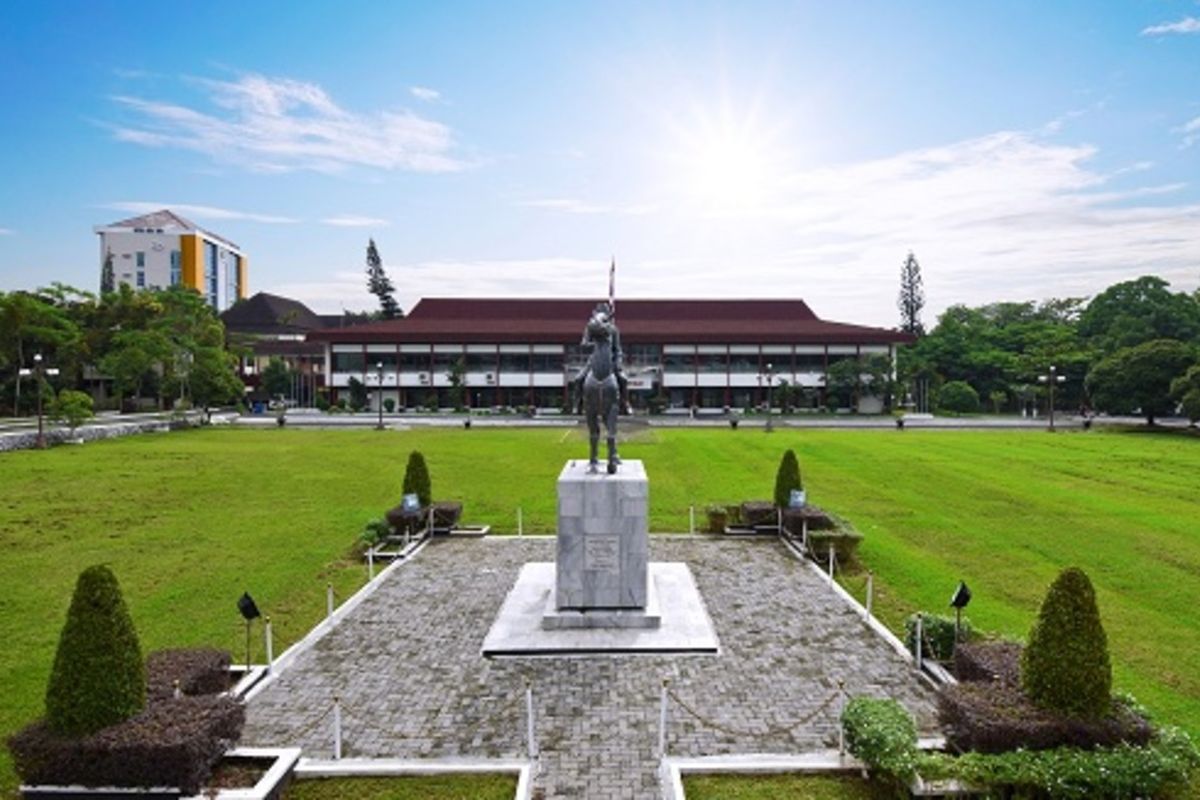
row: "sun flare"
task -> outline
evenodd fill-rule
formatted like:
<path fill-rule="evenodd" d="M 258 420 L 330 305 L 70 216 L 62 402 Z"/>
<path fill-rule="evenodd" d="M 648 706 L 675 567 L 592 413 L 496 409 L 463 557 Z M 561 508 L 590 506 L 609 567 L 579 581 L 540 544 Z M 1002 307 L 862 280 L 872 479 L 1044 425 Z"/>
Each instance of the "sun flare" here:
<path fill-rule="evenodd" d="M 675 181 L 684 202 L 712 211 L 744 211 L 764 205 L 772 193 L 772 189 L 784 171 L 784 159 L 771 132 L 759 125 L 752 115 L 743 120 L 732 119 L 728 113 L 715 117 L 701 117 L 695 125 L 677 134 L 678 143 L 672 158 Z"/>

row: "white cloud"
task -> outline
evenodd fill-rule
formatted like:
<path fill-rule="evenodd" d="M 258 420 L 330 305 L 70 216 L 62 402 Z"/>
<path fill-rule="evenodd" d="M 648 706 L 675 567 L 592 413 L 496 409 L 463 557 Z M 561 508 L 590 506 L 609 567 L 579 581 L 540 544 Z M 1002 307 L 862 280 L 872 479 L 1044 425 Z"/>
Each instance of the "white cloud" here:
<path fill-rule="evenodd" d="M 434 102 L 440 99 L 441 93 L 434 89 L 426 87 L 414 86 L 410 88 L 410 93 L 419 100 L 426 102 Z"/>
<path fill-rule="evenodd" d="M 595 204 L 571 198 L 544 198 L 522 201 L 518 204 L 523 207 L 545 209 L 574 214 L 609 214 L 638 216 L 652 213 L 657 210 L 657 206 L 650 204 L 633 204 L 615 205 Z"/>
<path fill-rule="evenodd" d="M 14 235 L 15 232 L 11 229 L 7 228 L 0 228 L 0 236 L 5 236 Z"/>
<path fill-rule="evenodd" d="M 164 209 L 172 210 L 185 217 L 203 220 L 237 220 L 273 224 L 291 224 L 299 222 L 297 219 L 283 216 L 240 211 L 211 206 L 149 201 L 120 201 L 105 204 L 100 207 L 138 214 L 145 214 Z"/>
<path fill-rule="evenodd" d="M 347 214 L 342 214 L 322 219 L 322 224 L 338 227 L 382 227 L 389 226 L 390 222 L 384 219 L 371 217 Z"/>
<path fill-rule="evenodd" d="M 1183 134 L 1182 147 L 1186 148 L 1191 146 L 1200 140 L 1200 117 L 1196 117 L 1176 130 Z"/>
<path fill-rule="evenodd" d="M 1170 23 L 1163 23 L 1146 27 L 1141 32 L 1142 36 L 1152 35 L 1179 34 L 1200 33 L 1200 18 L 1190 17 L 1186 17 L 1176 22 Z"/>
<path fill-rule="evenodd" d="M 352 167 L 423 172 L 446 172 L 465 168 L 465 162 L 456 157 L 453 135 L 447 126 L 406 111 L 378 111 L 360 115 L 342 108 L 319 86 L 312 83 L 250 74 L 233 81 L 195 79 L 190 82 L 206 93 L 210 109 L 202 110 L 185 105 L 125 95 L 112 98 L 131 117 L 131 121 L 111 126 L 117 140 L 150 147 L 177 148 L 203 153 L 216 161 L 241 165 L 262 172 L 312 171 L 337 172 Z"/>

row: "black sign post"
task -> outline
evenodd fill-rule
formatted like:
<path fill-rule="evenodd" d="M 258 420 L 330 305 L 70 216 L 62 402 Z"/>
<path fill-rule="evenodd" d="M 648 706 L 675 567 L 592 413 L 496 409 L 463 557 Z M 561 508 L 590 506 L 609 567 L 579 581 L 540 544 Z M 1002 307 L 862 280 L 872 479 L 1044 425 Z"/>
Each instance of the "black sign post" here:
<path fill-rule="evenodd" d="M 245 620 L 246 628 L 246 664 L 247 674 L 249 673 L 251 666 L 250 644 L 251 626 L 251 621 L 261 616 L 260 612 L 253 599 L 246 591 L 237 602 L 238 610 Z"/>

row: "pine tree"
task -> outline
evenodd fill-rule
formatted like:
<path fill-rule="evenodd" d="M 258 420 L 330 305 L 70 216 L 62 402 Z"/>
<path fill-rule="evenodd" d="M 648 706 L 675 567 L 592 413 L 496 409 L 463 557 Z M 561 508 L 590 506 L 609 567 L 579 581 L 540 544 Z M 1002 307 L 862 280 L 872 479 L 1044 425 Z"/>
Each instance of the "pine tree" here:
<path fill-rule="evenodd" d="M 62 630 L 46 694 L 46 721 L 53 731 L 68 735 L 85 735 L 125 720 L 141 711 L 145 704 L 146 674 L 139 641 L 116 578 L 107 566 L 97 565 L 84 570 L 79 576 L 65 624 Z"/>
<path fill-rule="evenodd" d="M 100 291 L 102 295 L 115 292 L 115 277 L 112 252 L 109 249 L 106 253 L 102 268 L 100 287 Z"/>
<path fill-rule="evenodd" d="M 367 266 L 368 290 L 379 299 L 383 319 L 392 319 L 402 316 L 399 306 L 394 297 L 395 287 L 383 268 L 383 264 L 373 239 L 369 239 L 366 260 Z"/>
<path fill-rule="evenodd" d="M 919 316 L 925 302 L 922 279 L 919 264 L 913 253 L 910 251 L 902 267 L 901 278 L 901 286 L 898 301 L 898 307 L 901 313 L 901 330 L 917 336 L 924 335 L 924 328 Z"/>
<path fill-rule="evenodd" d="M 402 487 L 402 494 L 418 494 L 419 501 L 422 506 L 428 506 L 431 501 L 431 481 L 423 454 L 419 451 L 412 451 L 408 461 Z"/>
<path fill-rule="evenodd" d="M 795 454 L 792 449 L 788 449 L 784 454 L 778 467 L 774 492 L 775 505 L 781 508 L 788 508 L 792 491 L 802 489 L 802 482 L 800 468 Z"/>

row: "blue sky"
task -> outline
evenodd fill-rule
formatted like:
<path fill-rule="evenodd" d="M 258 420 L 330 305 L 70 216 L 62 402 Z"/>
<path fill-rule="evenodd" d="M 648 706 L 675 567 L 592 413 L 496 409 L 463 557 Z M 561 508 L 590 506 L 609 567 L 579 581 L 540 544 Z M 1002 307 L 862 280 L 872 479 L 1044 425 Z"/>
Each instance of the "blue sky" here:
<path fill-rule="evenodd" d="M 239 244 L 250 255 L 250 288 L 295 296 L 321 312 L 372 307 L 363 276 L 366 239 L 374 236 L 404 307 L 430 295 L 596 296 L 606 292 L 608 259 L 616 255 L 619 296 L 802 297 L 824 318 L 893 326 L 899 268 L 909 248 L 923 264 L 929 321 L 949 304 L 1089 295 L 1118 280 L 1153 272 L 1190 291 L 1200 282 L 1200 2 L 794 3 L 144 3 L 91 1 L 10 4 L 0 25 L 0 172 L 0 289 L 27 288 L 58 280 L 94 290 L 101 260 L 92 227 L 166 205 Z"/>

